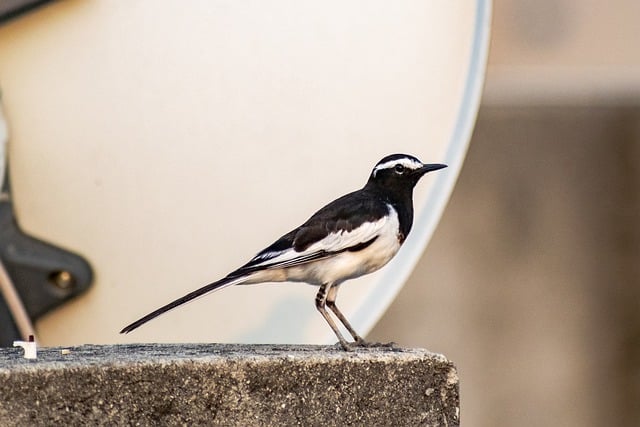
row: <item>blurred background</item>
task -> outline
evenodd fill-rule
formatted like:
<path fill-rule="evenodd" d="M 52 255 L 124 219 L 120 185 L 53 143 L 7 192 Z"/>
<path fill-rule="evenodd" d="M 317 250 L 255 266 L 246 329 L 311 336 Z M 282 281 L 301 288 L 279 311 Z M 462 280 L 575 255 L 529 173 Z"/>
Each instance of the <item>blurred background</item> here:
<path fill-rule="evenodd" d="M 640 167 L 640 2 L 634 0 L 597 1 L 593 0 L 494 0 L 491 49 L 484 96 L 468 155 L 452 197 L 430 245 L 401 293 L 367 338 L 426 348 L 445 355 L 457 364 L 460 376 L 463 426 L 640 426 Z M 9 8 L 16 0 L 4 0 L 0 6 Z M 215 239 L 224 240 L 214 229 Z"/>
<path fill-rule="evenodd" d="M 117 333 L 126 324 L 207 282 L 227 274 L 328 201 L 362 185 L 374 164 L 389 153 L 404 152 L 451 165 L 446 171 L 428 178 L 415 190 L 416 221 L 402 252 L 385 270 L 356 279 L 364 286 L 350 286 L 340 291 L 340 306 L 358 331 L 370 330 L 414 269 L 454 187 L 473 129 L 484 78 L 490 18 L 488 0 L 465 2 L 407 0 L 393 4 L 385 0 L 302 2 L 287 0 L 236 2 L 229 0 L 191 2 L 186 9 L 181 2 L 148 0 L 126 2 L 69 0 L 53 1 L 0 26 L 0 81 L 10 137 L 11 196 L 0 198 L 0 215 L 12 204 L 23 231 L 81 255 L 93 269 L 93 281 L 86 270 L 44 257 L 24 262 L 30 245 L 16 250 L 16 239 L 3 239 L 0 220 L 0 256 L 37 325 L 11 336 L 35 334 L 40 345 L 140 342 L 245 342 L 334 343 L 335 336 L 311 304 L 315 289 L 298 285 L 235 287 L 170 314 L 127 336 Z M 0 327 L 0 343 L 11 344 L 14 338 L 3 339 Z"/>
<path fill-rule="evenodd" d="M 591 0 L 494 0 L 491 48 L 484 95 L 468 155 L 450 202 L 426 252 L 401 293 L 368 338 L 427 348 L 445 355 L 457 363 L 461 380 L 462 424 L 469 426 L 640 426 L 640 48 L 640 2 L 633 0 L 602 2 Z"/>

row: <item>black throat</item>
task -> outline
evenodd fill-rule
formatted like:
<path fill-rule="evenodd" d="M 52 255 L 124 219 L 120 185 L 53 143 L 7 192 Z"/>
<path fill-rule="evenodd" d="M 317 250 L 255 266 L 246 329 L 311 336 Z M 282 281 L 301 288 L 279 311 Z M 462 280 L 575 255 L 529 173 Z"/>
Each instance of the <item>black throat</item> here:
<path fill-rule="evenodd" d="M 398 215 L 400 239 L 402 242 L 407 237 L 412 227 L 414 213 L 412 197 L 413 191 L 413 186 L 406 183 L 395 182 L 391 183 L 388 182 L 384 183 L 377 182 L 376 180 L 370 179 L 365 186 L 363 190 L 382 201 L 391 205 L 396 211 Z"/>

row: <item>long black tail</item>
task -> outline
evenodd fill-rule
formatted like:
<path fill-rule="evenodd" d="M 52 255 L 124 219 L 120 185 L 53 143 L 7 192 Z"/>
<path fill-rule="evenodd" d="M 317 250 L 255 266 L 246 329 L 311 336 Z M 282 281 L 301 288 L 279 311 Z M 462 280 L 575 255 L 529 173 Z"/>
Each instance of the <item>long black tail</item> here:
<path fill-rule="evenodd" d="M 234 277 L 230 277 L 228 276 L 218 281 L 211 283 L 185 295 L 184 296 L 169 303 L 148 314 L 136 321 L 123 328 L 120 332 L 126 334 L 136 329 L 142 325 L 155 318 L 181 305 L 191 301 L 208 293 L 216 291 L 232 285 L 239 284 L 247 280 L 248 276 Z"/>

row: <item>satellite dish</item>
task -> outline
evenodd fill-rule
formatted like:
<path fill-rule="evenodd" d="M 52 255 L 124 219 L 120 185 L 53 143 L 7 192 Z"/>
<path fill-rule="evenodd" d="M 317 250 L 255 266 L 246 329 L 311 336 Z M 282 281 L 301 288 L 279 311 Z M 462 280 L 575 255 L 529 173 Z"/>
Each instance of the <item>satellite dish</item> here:
<path fill-rule="evenodd" d="M 448 162 L 449 169 L 422 180 L 415 192 L 416 218 L 412 233 L 398 256 L 380 272 L 351 281 L 340 289 L 340 307 L 363 335 L 371 328 L 403 285 L 436 226 L 462 164 L 478 107 L 487 53 L 490 2 L 368 1 L 364 2 L 218 1 L 182 3 L 145 0 L 134 2 L 55 2 L 0 27 L 0 81 L 11 134 L 8 154 L 16 213 L 23 230 L 81 254 L 92 264 L 96 279 L 90 291 L 37 321 L 38 339 L 44 345 L 132 342 L 335 342 L 335 337 L 314 307 L 315 288 L 294 283 L 230 288 L 167 314 L 126 337 L 117 333 L 127 323 L 185 293 L 222 276 L 250 259 L 256 252 L 302 222 L 325 203 L 364 184 L 375 162 L 394 152 L 412 153 L 425 162 Z"/>

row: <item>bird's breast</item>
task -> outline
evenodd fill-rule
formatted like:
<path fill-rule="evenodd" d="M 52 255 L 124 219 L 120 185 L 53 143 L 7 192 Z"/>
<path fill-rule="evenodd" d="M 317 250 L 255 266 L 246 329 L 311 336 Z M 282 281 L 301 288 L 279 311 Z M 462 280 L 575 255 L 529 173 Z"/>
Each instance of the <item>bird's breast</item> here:
<path fill-rule="evenodd" d="M 364 275 L 378 270 L 390 261 L 398 251 L 401 245 L 400 234 L 400 227 L 397 212 L 389 204 L 389 216 L 373 242 L 362 249 L 355 251 L 344 251 L 332 257 L 292 268 L 287 271 L 288 281 L 301 281 L 317 285 L 325 283 L 338 283 Z"/>

